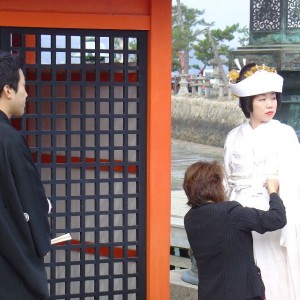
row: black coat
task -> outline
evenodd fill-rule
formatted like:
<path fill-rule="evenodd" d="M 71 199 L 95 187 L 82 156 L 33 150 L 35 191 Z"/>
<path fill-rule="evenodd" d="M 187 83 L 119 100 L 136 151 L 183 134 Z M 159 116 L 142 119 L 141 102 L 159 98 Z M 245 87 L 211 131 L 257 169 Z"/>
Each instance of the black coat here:
<path fill-rule="evenodd" d="M 253 253 L 253 244 L 251 231 L 256 231 L 262 234 L 268 231 L 273 231 L 282 228 L 286 223 L 285 208 L 279 196 L 274 192 L 270 197 L 270 211 L 262 211 L 257 209 L 244 207 L 235 201 L 228 201 L 220 203 L 210 203 L 204 204 L 197 208 L 190 209 L 185 216 L 184 221 L 186 231 L 189 242 L 196 260 L 199 274 L 198 297 L 199 300 L 234 300 L 257 299 L 264 299 L 264 294 L 265 288 L 258 268 L 255 264 Z"/>
<path fill-rule="evenodd" d="M 48 203 L 40 177 L 31 156 L 31 153 L 24 139 L 17 130 L 12 127 L 6 115 L 0 110 L 0 300 L 35 299 L 49 299 L 47 281 L 44 263 L 44 256 L 50 251 L 50 231 L 48 219 Z M 27 221 L 23 213 L 29 214 L 29 221 Z"/>

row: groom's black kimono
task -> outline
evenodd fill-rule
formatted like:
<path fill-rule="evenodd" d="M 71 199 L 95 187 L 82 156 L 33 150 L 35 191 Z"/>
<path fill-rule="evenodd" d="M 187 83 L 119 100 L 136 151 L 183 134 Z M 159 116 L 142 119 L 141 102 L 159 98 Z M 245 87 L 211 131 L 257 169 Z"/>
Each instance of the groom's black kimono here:
<path fill-rule="evenodd" d="M 48 203 L 40 177 L 31 156 L 30 151 L 24 139 L 17 130 L 12 127 L 8 118 L 1 110 L 0 113 L 0 300 L 14 300 L 49 299 L 47 281 L 43 258 L 50 249 L 50 232 L 48 220 Z"/>

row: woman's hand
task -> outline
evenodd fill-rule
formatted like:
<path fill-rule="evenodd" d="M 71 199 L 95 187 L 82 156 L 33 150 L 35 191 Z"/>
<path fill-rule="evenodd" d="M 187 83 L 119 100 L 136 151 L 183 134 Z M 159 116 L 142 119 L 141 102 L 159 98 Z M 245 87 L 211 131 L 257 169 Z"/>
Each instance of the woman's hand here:
<path fill-rule="evenodd" d="M 279 186 L 279 182 L 278 178 L 274 178 L 274 177 L 272 178 L 267 178 L 266 181 L 266 187 L 269 193 L 270 194 L 275 192 L 276 193 L 278 192 Z"/>

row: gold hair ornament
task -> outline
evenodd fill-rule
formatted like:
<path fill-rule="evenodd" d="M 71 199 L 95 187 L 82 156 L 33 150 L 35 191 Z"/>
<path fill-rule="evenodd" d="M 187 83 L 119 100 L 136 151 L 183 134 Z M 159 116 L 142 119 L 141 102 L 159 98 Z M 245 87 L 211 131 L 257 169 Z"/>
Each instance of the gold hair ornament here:
<path fill-rule="evenodd" d="M 229 82 L 236 82 L 236 81 L 239 77 L 239 71 L 235 70 L 237 69 L 233 69 L 231 70 L 230 70 L 228 74 L 227 75 L 227 76 L 229 80 Z"/>
<path fill-rule="evenodd" d="M 244 74 L 245 78 L 247 78 L 254 74 L 255 72 L 263 70 L 268 72 L 277 73 L 277 71 L 275 68 L 271 67 L 269 67 L 263 64 L 264 65 L 256 65 L 251 68 Z M 228 78 L 230 83 L 235 83 L 236 81 L 239 77 L 239 71 L 235 69 L 231 69 L 227 75 Z"/>
<path fill-rule="evenodd" d="M 244 76 L 247 78 L 248 77 L 252 75 L 257 71 L 266 70 L 264 71 L 270 72 L 277 73 L 276 69 L 272 67 L 269 67 L 263 64 L 264 65 L 257 65 L 251 68 L 246 72 Z"/>

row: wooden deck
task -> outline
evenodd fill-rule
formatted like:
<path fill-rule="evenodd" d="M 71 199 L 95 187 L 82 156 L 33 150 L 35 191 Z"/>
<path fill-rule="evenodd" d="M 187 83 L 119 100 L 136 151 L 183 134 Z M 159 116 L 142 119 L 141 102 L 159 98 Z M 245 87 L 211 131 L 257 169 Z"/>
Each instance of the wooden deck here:
<path fill-rule="evenodd" d="M 174 191 L 171 191 L 171 236 L 170 234 L 171 242 L 171 246 L 173 247 L 184 248 L 188 249 L 189 245 L 184 227 L 184 221 L 183 219 L 185 215 L 190 208 L 186 205 L 187 199 L 187 198 L 184 191 L 182 190 L 178 190 Z"/>

